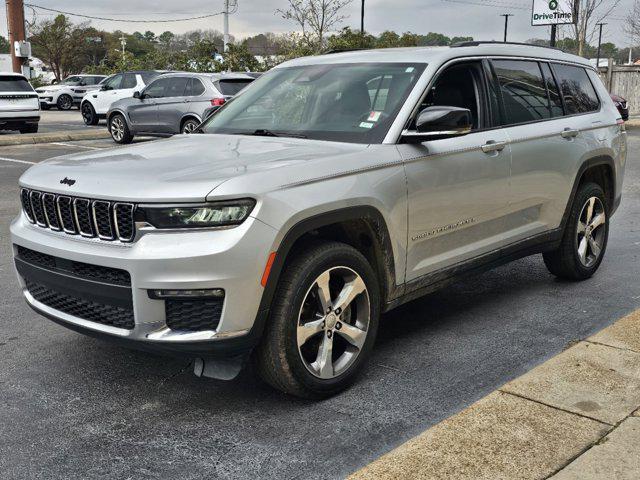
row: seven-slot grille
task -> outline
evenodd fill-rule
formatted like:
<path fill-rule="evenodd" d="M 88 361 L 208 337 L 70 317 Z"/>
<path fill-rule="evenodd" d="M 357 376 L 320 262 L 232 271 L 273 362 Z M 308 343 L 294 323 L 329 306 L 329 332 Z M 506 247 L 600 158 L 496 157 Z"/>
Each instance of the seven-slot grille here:
<path fill-rule="evenodd" d="M 128 203 L 115 203 L 106 201 L 72 197 L 26 189 L 21 189 L 21 201 L 24 213 L 30 222 L 44 228 L 48 228 L 54 231 L 62 231 L 68 234 L 110 241 L 118 240 L 122 242 L 132 242 L 135 237 L 135 226 L 134 219 L 135 205 Z"/>

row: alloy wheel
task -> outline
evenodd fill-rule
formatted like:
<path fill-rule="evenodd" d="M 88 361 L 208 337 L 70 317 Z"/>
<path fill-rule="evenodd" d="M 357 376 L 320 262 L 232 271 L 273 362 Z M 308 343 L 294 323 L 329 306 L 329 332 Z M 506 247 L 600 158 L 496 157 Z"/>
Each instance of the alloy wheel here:
<path fill-rule="evenodd" d="M 363 279 L 354 271 L 347 267 L 335 267 L 324 272 L 317 278 L 307 292 L 298 316 L 297 331 L 297 344 L 299 353 L 305 367 L 314 376 L 327 380 L 335 378 L 346 372 L 356 361 L 366 342 L 370 320 L 370 305 L 369 294 Z"/>
<path fill-rule="evenodd" d="M 591 197 L 586 202 L 581 212 L 578 220 L 576 236 L 577 236 L 578 256 L 583 266 L 589 268 L 597 262 L 602 254 L 606 235 L 606 230 L 605 226 L 607 221 L 606 212 L 602 201 L 597 197 Z"/>
<path fill-rule="evenodd" d="M 199 125 L 195 122 L 191 121 L 188 121 L 184 124 L 182 132 L 184 134 L 190 134 L 194 132 L 198 126 Z"/>
<path fill-rule="evenodd" d="M 88 103 L 87 105 L 86 103 L 82 105 L 81 110 L 82 116 L 86 124 L 89 125 L 93 120 L 93 113 L 92 108 Z"/>
<path fill-rule="evenodd" d="M 125 129 L 124 120 L 118 115 L 111 120 L 111 124 L 110 129 L 112 137 L 118 142 L 122 141 L 125 133 Z"/>
<path fill-rule="evenodd" d="M 65 94 L 61 96 L 58 100 L 58 108 L 62 110 L 69 110 L 72 108 L 73 104 L 73 100 L 70 96 Z"/>

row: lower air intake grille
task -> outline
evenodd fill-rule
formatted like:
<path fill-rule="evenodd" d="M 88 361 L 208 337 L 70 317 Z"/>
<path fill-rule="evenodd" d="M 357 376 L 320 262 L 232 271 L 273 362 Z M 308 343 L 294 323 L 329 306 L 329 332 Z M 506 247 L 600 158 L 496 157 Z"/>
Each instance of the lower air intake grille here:
<path fill-rule="evenodd" d="M 167 325 L 171 330 L 180 331 L 205 331 L 216 330 L 220 321 L 224 299 L 202 300 L 194 300 L 176 299 L 176 300 L 165 300 L 166 318 Z"/>
<path fill-rule="evenodd" d="M 29 293 L 39 302 L 53 309 L 79 318 L 109 326 L 130 330 L 134 328 L 134 315 L 132 309 L 109 305 L 99 303 L 60 293 L 43 285 L 27 280 L 26 283 Z"/>

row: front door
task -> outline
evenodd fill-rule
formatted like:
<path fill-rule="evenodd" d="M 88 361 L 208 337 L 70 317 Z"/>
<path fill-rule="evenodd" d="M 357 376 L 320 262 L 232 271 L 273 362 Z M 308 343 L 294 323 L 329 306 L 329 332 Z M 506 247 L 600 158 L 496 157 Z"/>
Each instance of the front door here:
<path fill-rule="evenodd" d="M 167 81 L 166 88 L 163 97 L 158 99 L 158 131 L 164 133 L 179 133 L 181 120 L 188 109 L 188 99 L 185 95 L 187 87 L 189 83 L 189 77 L 184 76 L 177 76 L 163 79 Z"/>
<path fill-rule="evenodd" d="M 457 64 L 446 69 L 435 81 L 419 110 L 431 106 L 449 106 L 470 109 L 474 120 L 473 131 L 465 136 L 434 140 L 415 145 L 404 144 L 398 146 L 406 163 L 409 209 L 408 218 L 409 224 L 406 278 L 409 282 L 494 251 L 504 244 L 504 232 L 508 201 L 511 156 L 508 139 L 503 130 L 495 127 L 498 121 L 498 104 L 495 89 L 487 82 L 486 65 L 476 61 Z"/>
<path fill-rule="evenodd" d="M 161 78 L 152 82 L 142 91 L 140 100 L 133 103 L 129 110 L 129 117 L 133 127 L 136 132 L 154 132 L 158 131 L 158 101 L 163 98 L 168 83 L 166 78 Z"/>

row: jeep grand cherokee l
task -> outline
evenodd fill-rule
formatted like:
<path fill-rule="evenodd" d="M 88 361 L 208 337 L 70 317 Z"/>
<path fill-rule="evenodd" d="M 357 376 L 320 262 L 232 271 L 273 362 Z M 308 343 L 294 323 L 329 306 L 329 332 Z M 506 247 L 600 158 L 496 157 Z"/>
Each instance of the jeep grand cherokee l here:
<path fill-rule="evenodd" d="M 10 226 L 17 270 L 26 301 L 34 310 L 66 327 L 134 347 L 192 357 L 197 375 L 231 379 L 250 358 L 269 385 L 298 396 L 320 398 L 337 393 L 353 382 L 373 350 L 380 314 L 470 273 L 539 252 L 552 275 L 582 281 L 595 274 L 605 255 L 611 217 L 620 203 L 626 156 L 626 133 L 620 116 L 595 71 L 581 58 L 541 47 L 475 42 L 448 48 L 413 48 L 341 53 L 288 61 L 264 75 L 205 122 L 200 133 L 125 148 L 60 157 L 32 167 L 20 179 L 23 210 Z"/>

